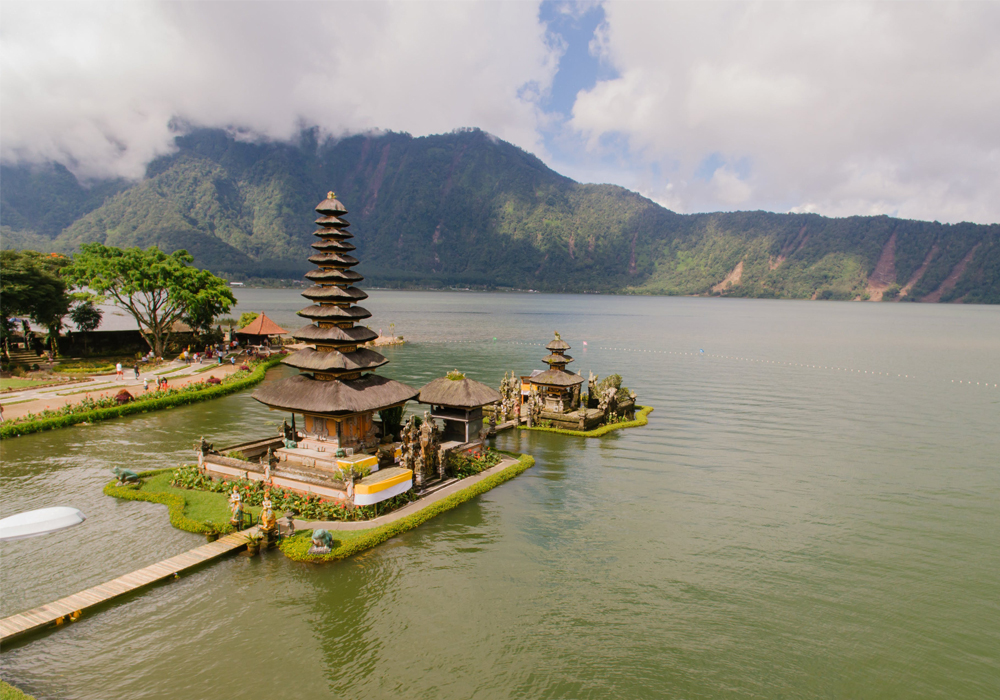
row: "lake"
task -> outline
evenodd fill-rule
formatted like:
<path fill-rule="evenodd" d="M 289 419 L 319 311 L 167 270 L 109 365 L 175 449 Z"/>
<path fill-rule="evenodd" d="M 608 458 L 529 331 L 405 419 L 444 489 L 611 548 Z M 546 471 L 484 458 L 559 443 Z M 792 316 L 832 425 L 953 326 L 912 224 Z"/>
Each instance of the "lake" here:
<path fill-rule="evenodd" d="M 274 551 L 257 558 L 233 557 L 126 599 L 73 625 L 14 644 L 0 656 L 4 677 L 40 699 L 236 698 L 971 698 L 1000 697 L 1000 307 L 724 299 L 377 291 L 366 301 L 372 329 L 404 335 L 408 344 L 384 350 L 392 362 L 379 372 L 417 387 L 455 368 L 496 387 L 504 371 L 543 368 L 544 347 L 557 329 L 572 346 L 573 370 L 605 376 L 616 371 L 653 411 L 648 426 L 590 439 L 521 431 L 501 434 L 497 447 L 534 454 L 536 466 L 514 480 L 354 559 L 322 566 L 291 563 Z M 100 493 L 114 465 L 146 470 L 192 462 L 191 446 L 202 434 L 219 446 L 276 429 L 282 420 L 244 393 L 202 404 L 2 442 L 1 515 L 52 505 L 73 505 L 89 515 L 85 525 L 53 535 L 0 545 L 3 616 L 22 611 L 197 546 L 204 538 L 170 528 L 164 506 L 111 500 Z M 309 304 L 294 290 L 243 289 L 235 313 L 262 310 L 289 331 L 305 324 L 293 313 Z M 268 382 L 292 372 L 282 367 L 269 373 Z"/>

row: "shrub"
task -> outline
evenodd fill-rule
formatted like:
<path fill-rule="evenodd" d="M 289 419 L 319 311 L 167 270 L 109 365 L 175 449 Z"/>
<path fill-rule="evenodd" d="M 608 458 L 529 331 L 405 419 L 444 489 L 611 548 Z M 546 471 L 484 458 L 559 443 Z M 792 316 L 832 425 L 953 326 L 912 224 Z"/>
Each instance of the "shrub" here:
<path fill-rule="evenodd" d="M 460 479 L 478 474 L 498 464 L 502 459 L 501 454 L 495 450 L 489 448 L 472 453 L 463 452 L 449 454 L 448 467 L 455 477 Z"/>

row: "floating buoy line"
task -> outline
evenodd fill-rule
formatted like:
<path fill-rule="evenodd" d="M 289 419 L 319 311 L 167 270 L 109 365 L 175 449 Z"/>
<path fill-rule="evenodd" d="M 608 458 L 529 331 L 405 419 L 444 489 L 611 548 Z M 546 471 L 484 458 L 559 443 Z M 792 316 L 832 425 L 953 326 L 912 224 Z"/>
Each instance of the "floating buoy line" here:
<path fill-rule="evenodd" d="M 917 379 L 916 375 L 883 371 L 842 367 L 818 364 L 791 362 L 708 353 L 703 350 L 689 352 L 587 345 L 585 349 L 621 352 L 712 358 L 766 365 L 826 370 L 864 376 L 912 380 Z M 488 339 L 458 340 L 439 339 L 414 341 L 429 344 L 469 344 L 502 342 L 509 345 L 536 347 L 544 347 L 543 343 L 515 341 L 499 341 L 495 338 Z M 996 389 L 1000 388 L 1000 382 L 952 379 L 950 383 L 964 386 Z"/>

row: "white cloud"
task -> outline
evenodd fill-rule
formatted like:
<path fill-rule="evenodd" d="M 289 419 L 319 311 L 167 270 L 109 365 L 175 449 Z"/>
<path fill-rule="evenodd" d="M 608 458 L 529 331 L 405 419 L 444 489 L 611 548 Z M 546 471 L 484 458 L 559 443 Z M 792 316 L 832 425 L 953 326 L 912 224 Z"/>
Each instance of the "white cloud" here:
<path fill-rule="evenodd" d="M 657 186 L 643 188 L 646 195 L 688 211 L 725 208 L 809 209 L 832 215 L 895 213 L 903 217 L 1000 222 L 1000 130 L 997 125 L 1000 108 L 1000 3 L 642 3 L 606 2 L 606 22 L 593 45 L 620 75 L 579 94 L 569 124 L 599 154 L 608 135 L 626 139 L 635 173 L 658 163 L 665 174 Z M 721 169 L 709 178 L 696 176 L 709 155 L 719 154 L 729 169 Z M 736 176 L 738 162 L 750 163 L 749 172 Z"/>
<path fill-rule="evenodd" d="M 303 124 L 314 124 L 333 134 L 378 129 L 403 130 L 419 135 L 446 132 L 458 126 L 478 126 L 529 150 L 541 151 L 537 127 L 542 116 L 536 102 L 548 89 L 558 65 L 559 48 L 548 45 L 535 3 L 441 2 L 341 3 L 126 2 L 96 3 L 3 2 L 0 56 L 0 120 L 3 126 L 2 155 L 5 161 L 54 159 L 69 163 L 82 175 L 141 175 L 146 162 L 171 148 L 170 121 L 175 118 L 198 126 L 238 126 L 278 139 L 291 137 Z"/>

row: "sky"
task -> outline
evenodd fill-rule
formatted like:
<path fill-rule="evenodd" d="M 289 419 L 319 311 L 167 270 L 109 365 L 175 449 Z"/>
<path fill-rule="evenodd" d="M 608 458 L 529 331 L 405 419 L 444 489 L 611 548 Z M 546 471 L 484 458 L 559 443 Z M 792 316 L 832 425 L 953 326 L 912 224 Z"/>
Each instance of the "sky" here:
<path fill-rule="evenodd" d="M 1000 2 L 539 2 L 405 1 L 393 2 L 54 2 L 6 0 L 0 5 L 0 158 L 5 163 L 59 161 L 83 178 L 141 177 L 150 159 L 171 151 L 174 137 L 188 127 L 229 127 L 249 138 L 290 139 L 304 127 L 317 126 L 331 138 L 383 129 L 420 136 L 476 126 L 539 156 L 548 166 L 580 182 L 618 183 L 678 212 L 753 210 L 812 212 L 835 216 L 880 214 L 946 222 L 1000 223 Z"/>

